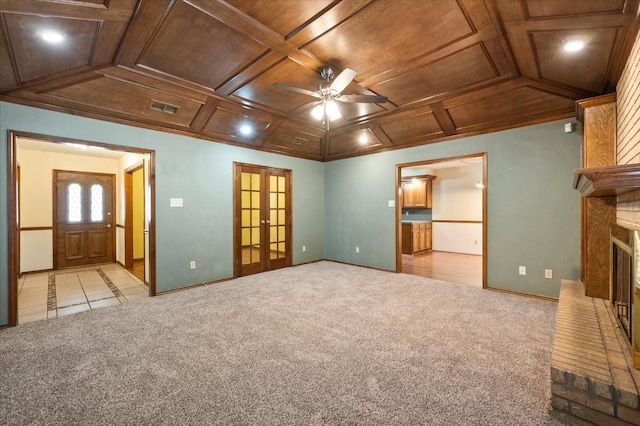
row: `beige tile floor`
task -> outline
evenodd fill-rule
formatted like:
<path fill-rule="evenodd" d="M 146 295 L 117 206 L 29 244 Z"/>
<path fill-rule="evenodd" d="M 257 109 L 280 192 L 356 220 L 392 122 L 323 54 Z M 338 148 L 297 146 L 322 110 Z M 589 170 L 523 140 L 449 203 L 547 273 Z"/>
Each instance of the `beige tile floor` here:
<path fill-rule="evenodd" d="M 133 274 L 117 264 L 103 264 L 90 266 L 45 272 L 24 274 L 19 280 L 18 306 L 19 324 L 69 315 L 91 309 L 131 302 L 148 296 L 148 288 Z M 110 281 L 111 285 L 98 273 L 100 269 Z M 55 285 L 49 285 L 51 279 Z"/>

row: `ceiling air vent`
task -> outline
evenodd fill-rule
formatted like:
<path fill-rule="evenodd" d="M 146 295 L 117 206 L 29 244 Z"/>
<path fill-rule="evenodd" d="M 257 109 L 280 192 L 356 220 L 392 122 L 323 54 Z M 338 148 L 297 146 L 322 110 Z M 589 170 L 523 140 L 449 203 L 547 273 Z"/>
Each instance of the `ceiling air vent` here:
<path fill-rule="evenodd" d="M 152 100 L 149 107 L 151 109 L 163 112 L 170 114 L 176 114 L 179 108 L 178 106 L 163 103 L 158 101 Z"/>
<path fill-rule="evenodd" d="M 302 138 L 296 137 L 294 137 L 292 141 L 293 144 L 301 146 L 304 145 L 307 140 Z"/>

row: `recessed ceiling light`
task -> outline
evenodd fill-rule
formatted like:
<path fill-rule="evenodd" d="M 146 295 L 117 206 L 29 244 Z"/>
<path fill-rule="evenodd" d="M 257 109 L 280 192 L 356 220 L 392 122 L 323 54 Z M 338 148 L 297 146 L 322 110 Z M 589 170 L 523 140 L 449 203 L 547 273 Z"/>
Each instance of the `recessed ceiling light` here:
<path fill-rule="evenodd" d="M 571 37 L 563 40 L 564 49 L 569 52 L 576 52 L 582 50 L 586 45 L 589 40 L 585 37 Z"/>
<path fill-rule="evenodd" d="M 46 29 L 44 30 L 38 31 L 37 36 L 43 40 L 49 43 L 54 44 L 60 43 L 66 38 L 66 34 L 54 30 Z"/>
<path fill-rule="evenodd" d="M 251 126 L 247 124 L 243 124 L 245 125 L 240 126 L 240 133 L 245 136 L 247 136 L 251 134 L 253 130 Z"/>
<path fill-rule="evenodd" d="M 368 137 L 366 135 L 363 135 L 359 136 L 358 140 L 360 144 L 366 144 L 368 141 Z"/>

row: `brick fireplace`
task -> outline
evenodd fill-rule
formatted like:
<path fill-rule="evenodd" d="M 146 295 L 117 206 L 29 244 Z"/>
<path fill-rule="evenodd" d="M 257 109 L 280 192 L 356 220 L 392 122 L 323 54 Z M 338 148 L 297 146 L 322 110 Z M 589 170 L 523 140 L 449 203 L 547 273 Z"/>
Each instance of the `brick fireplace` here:
<path fill-rule="evenodd" d="M 553 416 L 570 425 L 640 425 L 639 390 L 637 385 L 640 381 L 640 370 L 633 369 L 633 361 L 627 336 L 622 332 L 609 300 L 585 296 L 584 286 L 580 282 L 570 281 L 563 281 L 561 285 L 551 364 L 551 387 Z"/>

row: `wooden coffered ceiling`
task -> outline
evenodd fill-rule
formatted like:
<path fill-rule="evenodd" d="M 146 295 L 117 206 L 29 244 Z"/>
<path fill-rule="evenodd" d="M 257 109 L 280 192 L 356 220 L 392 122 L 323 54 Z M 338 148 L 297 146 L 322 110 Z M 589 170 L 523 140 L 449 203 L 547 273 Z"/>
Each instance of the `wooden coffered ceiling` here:
<path fill-rule="evenodd" d="M 0 100 L 199 137 L 204 139 L 317 160 L 329 160 L 423 144 L 573 116 L 575 100 L 613 92 L 638 31 L 638 0 L 160 0 L 0 0 Z M 385 104 L 339 104 L 343 118 L 332 122 L 329 132 L 306 111 L 289 116 L 285 113 L 313 100 L 309 96 L 272 87 L 275 82 L 315 90 L 322 81 L 318 71 L 323 66 L 332 66 L 337 73 L 350 67 L 359 73 L 343 94 L 377 94 L 389 98 Z M 36 36 L 39 29 L 56 29 L 67 35 L 61 44 L 48 45 Z M 588 44 L 581 52 L 567 53 L 562 49 L 563 41 L 574 36 L 587 36 Z M 253 134 L 244 137 L 239 130 L 241 123 L 253 126 Z M 166 108 L 151 108 L 153 103 L 166 104 Z"/>

